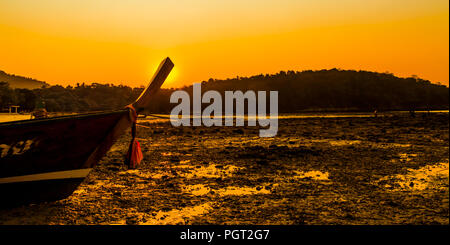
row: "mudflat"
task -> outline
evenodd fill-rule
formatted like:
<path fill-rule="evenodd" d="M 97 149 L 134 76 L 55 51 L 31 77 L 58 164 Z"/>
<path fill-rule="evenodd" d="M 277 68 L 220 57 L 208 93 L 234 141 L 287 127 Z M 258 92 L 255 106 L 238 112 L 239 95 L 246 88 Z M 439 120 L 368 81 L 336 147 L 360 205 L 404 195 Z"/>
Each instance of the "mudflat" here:
<path fill-rule="evenodd" d="M 272 138 L 259 138 L 259 127 L 174 127 L 166 120 L 139 119 L 138 136 L 145 159 L 137 169 L 128 169 L 122 164 L 131 136 L 127 133 L 119 140 L 70 197 L 60 201 L 30 205 L 0 210 L 0 224 L 238 224 L 249 225 L 338 224 L 449 224 L 449 112 L 437 113 L 418 113 L 413 117 L 406 113 L 380 115 L 376 117 L 280 117 L 278 135 Z"/>

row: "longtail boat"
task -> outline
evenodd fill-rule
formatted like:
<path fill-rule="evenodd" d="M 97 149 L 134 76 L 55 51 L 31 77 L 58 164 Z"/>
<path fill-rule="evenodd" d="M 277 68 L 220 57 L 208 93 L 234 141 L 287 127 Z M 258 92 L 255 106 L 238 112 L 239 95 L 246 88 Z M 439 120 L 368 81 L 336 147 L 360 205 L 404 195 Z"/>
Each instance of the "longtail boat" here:
<path fill-rule="evenodd" d="M 166 58 L 161 63 L 149 84 L 135 101 L 126 107 L 118 110 L 39 119 L 0 123 L 0 191 L 1 199 L 0 206 L 5 206 L 63 199 L 71 195 L 92 169 L 108 151 L 117 139 L 129 128 L 135 126 L 136 116 L 149 105 L 153 96 L 160 88 L 174 66 L 170 59 Z"/>

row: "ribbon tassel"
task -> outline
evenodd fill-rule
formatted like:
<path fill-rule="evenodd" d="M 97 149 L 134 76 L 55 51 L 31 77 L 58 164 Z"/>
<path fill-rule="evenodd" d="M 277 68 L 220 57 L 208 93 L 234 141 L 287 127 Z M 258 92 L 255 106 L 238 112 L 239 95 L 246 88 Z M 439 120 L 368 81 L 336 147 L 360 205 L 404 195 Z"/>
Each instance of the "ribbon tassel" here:
<path fill-rule="evenodd" d="M 130 117 L 133 122 L 131 129 L 131 133 L 132 139 L 130 143 L 128 151 L 126 156 L 125 163 L 128 167 L 133 169 L 137 167 L 143 159 L 143 155 L 141 150 L 140 143 L 135 139 L 136 133 L 136 124 L 137 114 L 135 110 L 132 105 L 129 105 L 128 108 L 130 108 Z"/>
<path fill-rule="evenodd" d="M 133 139 L 130 145 L 131 147 L 127 155 L 128 160 L 128 164 L 127 164 L 129 168 L 133 169 L 137 167 L 139 165 L 143 158 L 143 155 L 141 150 L 140 143 L 135 139 Z"/>

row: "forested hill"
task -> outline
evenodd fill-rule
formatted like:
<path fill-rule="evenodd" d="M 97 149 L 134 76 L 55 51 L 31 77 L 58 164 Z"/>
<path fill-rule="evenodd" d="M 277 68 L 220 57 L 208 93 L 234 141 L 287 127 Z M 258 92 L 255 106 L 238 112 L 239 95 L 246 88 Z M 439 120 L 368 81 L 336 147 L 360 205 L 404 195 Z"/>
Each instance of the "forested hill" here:
<path fill-rule="evenodd" d="M 296 112 L 308 110 L 318 111 L 323 110 L 390 110 L 433 109 L 449 109 L 449 87 L 442 85 L 433 84 L 428 81 L 416 77 L 406 78 L 400 78 L 388 73 L 378 73 L 374 72 L 332 69 L 328 70 L 293 72 L 295 71 L 282 72 L 272 75 L 262 75 L 222 80 L 210 80 L 202 83 L 202 91 L 215 90 L 221 92 L 229 90 L 279 91 L 279 111 L 284 112 Z M 192 90 L 192 86 L 183 89 Z"/>
<path fill-rule="evenodd" d="M 7 82 L 11 88 L 32 89 L 40 88 L 43 86 L 48 86 L 48 84 L 42 81 L 40 81 L 35 79 L 14 75 L 5 73 L 5 72 L 0 70 L 0 82 Z"/>
<path fill-rule="evenodd" d="M 202 83 L 202 92 L 209 90 L 215 90 L 220 92 L 240 90 L 244 92 L 248 90 L 259 91 L 279 90 L 279 112 L 321 111 L 350 111 L 418 110 L 449 109 L 449 90 L 447 86 L 434 84 L 416 77 L 406 78 L 400 78 L 391 74 L 361 71 L 331 69 L 327 70 L 295 72 L 291 71 L 268 75 L 260 75 L 249 77 L 239 77 L 231 79 L 221 80 L 210 79 Z M 132 88 L 125 86 L 115 86 L 108 84 L 99 84 L 70 86 L 66 87 L 56 86 L 31 90 L 23 89 L 11 89 L 5 84 L 0 82 L 0 108 L 13 104 L 20 105 L 23 110 L 33 110 L 34 106 L 38 100 L 44 100 L 48 111 L 92 111 L 116 109 L 121 108 L 135 100 L 143 88 Z M 149 109 L 153 113 L 169 113 L 176 104 L 170 104 L 170 96 L 174 89 L 162 89 L 154 98 Z M 192 86 L 181 88 L 192 94 Z"/>

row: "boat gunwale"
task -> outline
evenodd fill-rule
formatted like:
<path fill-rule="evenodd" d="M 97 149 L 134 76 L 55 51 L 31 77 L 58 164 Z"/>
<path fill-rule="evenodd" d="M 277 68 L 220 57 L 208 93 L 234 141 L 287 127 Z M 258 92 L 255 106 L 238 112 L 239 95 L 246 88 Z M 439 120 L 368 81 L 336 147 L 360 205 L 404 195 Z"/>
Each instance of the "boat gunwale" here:
<path fill-rule="evenodd" d="M 71 120 L 76 119 L 83 119 L 87 118 L 107 115 L 118 114 L 128 112 L 128 111 L 127 107 L 123 109 L 98 112 L 94 112 L 84 113 L 72 115 L 59 116 L 47 118 L 39 119 L 29 119 L 13 121 L 5 122 L 0 123 L 0 129 L 8 128 L 12 128 L 21 126 L 36 125 L 43 125 L 57 121 Z"/>

